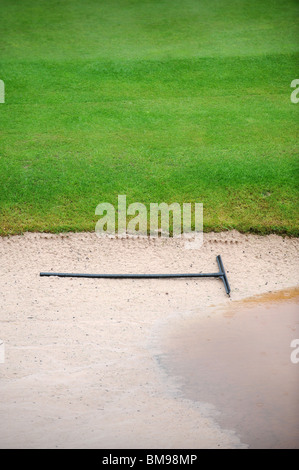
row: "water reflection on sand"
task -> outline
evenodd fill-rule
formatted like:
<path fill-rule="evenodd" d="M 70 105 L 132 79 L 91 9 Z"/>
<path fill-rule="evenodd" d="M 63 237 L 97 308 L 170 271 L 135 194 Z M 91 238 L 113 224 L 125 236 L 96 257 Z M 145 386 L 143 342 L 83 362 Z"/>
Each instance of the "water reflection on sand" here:
<path fill-rule="evenodd" d="M 161 357 L 162 365 L 171 376 L 179 377 L 182 391 L 185 397 L 196 401 L 212 403 L 219 413 L 216 419 L 222 427 L 236 431 L 242 441 L 252 448 L 299 448 L 299 363 L 295 364 L 291 360 L 291 342 L 299 336 L 299 289 L 291 289 L 232 303 L 231 307 L 221 310 L 212 310 L 210 317 L 205 319 L 195 318 L 175 324 L 163 339 L 165 353 Z"/>

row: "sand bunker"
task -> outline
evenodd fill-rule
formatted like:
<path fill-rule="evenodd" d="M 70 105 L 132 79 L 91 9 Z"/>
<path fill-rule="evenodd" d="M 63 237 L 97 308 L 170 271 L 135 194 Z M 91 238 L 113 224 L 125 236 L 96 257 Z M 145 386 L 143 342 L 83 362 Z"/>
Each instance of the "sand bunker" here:
<path fill-rule="evenodd" d="M 253 295 L 294 286 L 299 284 L 298 254 L 299 240 L 271 235 L 264 237 L 229 232 L 218 234 L 206 234 L 202 250 L 185 250 L 183 242 L 178 240 L 119 239 L 99 240 L 95 234 L 70 234 L 58 235 L 32 234 L 0 239 L 0 337 L 5 343 L 5 363 L 0 365 L 0 448 L 227 448 L 246 447 L 235 433 L 221 428 L 198 403 L 178 395 L 175 383 L 171 384 L 156 360 L 159 355 L 158 332 L 162 325 L 170 324 L 174 319 L 208 315 L 210 305 L 224 304 Z M 222 257 L 232 290 L 231 299 L 227 299 L 222 282 L 214 279 L 134 280 L 39 278 L 39 271 L 132 273 L 154 272 L 210 272 L 217 268 L 215 258 L 220 253 Z"/>

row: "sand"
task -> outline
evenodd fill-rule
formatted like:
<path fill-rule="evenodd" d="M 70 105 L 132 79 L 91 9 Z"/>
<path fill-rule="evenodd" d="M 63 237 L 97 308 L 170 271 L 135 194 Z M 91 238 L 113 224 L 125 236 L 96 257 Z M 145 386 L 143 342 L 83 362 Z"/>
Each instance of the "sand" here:
<path fill-rule="evenodd" d="M 176 381 L 183 396 L 192 400 L 212 403 L 215 410 L 215 418 L 222 427 L 235 430 L 244 442 L 248 443 L 251 449 L 299 449 L 299 363 L 295 362 L 299 352 L 290 347 L 295 338 L 299 338 L 299 288 L 291 288 L 261 295 L 234 302 L 224 308 L 218 306 L 208 309 L 210 317 L 190 316 L 180 319 L 172 319 L 171 323 L 165 324 L 165 333 L 160 329 L 160 343 L 164 353 L 160 355 L 160 364 Z"/>
<path fill-rule="evenodd" d="M 111 449 L 158 448 L 162 449 L 241 448 L 247 447 L 234 432 L 220 428 L 210 415 L 208 405 L 185 399 L 159 363 L 159 329 L 179 318 L 206 316 L 209 312 L 209 306 L 225 304 L 251 296 L 299 285 L 298 249 L 299 240 L 272 235 L 268 236 L 243 235 L 234 231 L 217 234 L 213 233 L 205 234 L 203 247 L 199 250 L 186 250 L 182 239 L 100 239 L 94 234 L 28 234 L 0 239 L 0 339 L 4 341 L 5 361 L 0 367 L 0 448 L 94 448 Z M 140 273 L 209 272 L 218 271 L 215 258 L 219 253 L 222 257 L 232 290 L 230 299 L 226 295 L 222 282 L 216 279 L 132 280 L 86 279 L 39 277 L 40 271 L 103 273 Z"/>

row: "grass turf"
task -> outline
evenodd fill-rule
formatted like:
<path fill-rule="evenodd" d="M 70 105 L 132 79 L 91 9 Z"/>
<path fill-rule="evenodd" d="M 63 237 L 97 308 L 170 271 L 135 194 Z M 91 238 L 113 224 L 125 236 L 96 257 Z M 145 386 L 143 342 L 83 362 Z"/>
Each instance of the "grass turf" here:
<path fill-rule="evenodd" d="M 297 121 L 299 106 L 290 102 L 290 82 L 297 77 L 298 54 L 296 25 L 298 10 L 295 1 L 210 1 L 71 0 L 45 2 L 41 0 L 0 0 L 1 17 L 0 76 L 6 87 L 5 104 L 0 104 L 0 170 L 1 180 L 0 203 L 0 235 L 35 231 L 93 231 L 98 217 L 93 214 L 99 202 L 117 203 L 117 194 L 127 194 L 127 203 L 142 202 L 148 206 L 152 202 L 204 202 L 204 230 L 225 230 L 234 228 L 243 232 L 276 233 L 298 236 L 298 176 Z"/>

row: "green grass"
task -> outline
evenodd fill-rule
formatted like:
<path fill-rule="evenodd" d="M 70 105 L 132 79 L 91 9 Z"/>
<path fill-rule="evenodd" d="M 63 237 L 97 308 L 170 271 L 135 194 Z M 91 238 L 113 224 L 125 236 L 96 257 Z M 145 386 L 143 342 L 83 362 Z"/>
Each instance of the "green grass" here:
<path fill-rule="evenodd" d="M 0 76 L 6 87 L 6 103 L 0 105 L 0 235 L 35 231 L 93 231 L 98 217 L 93 213 L 100 202 L 117 203 L 117 194 L 127 194 L 127 203 L 142 202 L 148 206 L 152 202 L 204 202 L 204 231 L 235 229 L 245 232 L 289 234 L 298 237 L 298 105 L 290 103 L 291 81 L 298 77 L 297 2 L 288 0 L 245 1 L 153 0 L 66 0 L 46 2 L 42 0 L 0 0 L 1 21 Z"/>

